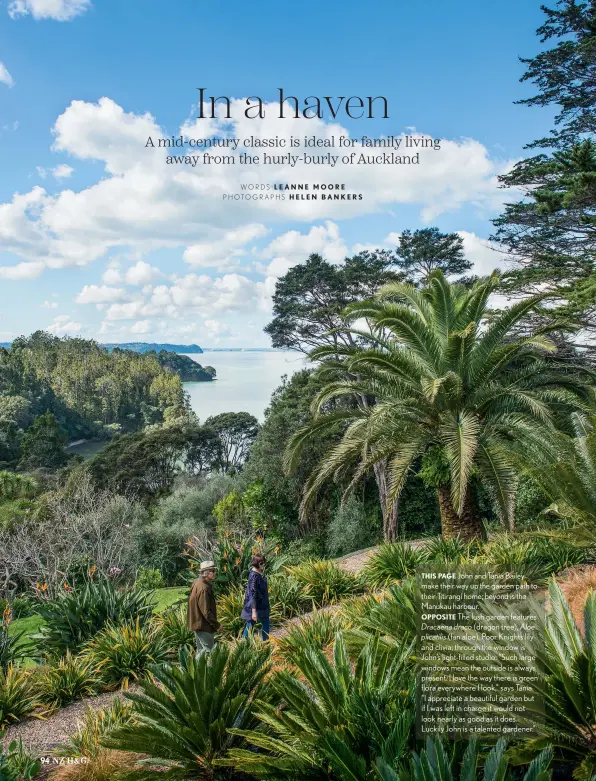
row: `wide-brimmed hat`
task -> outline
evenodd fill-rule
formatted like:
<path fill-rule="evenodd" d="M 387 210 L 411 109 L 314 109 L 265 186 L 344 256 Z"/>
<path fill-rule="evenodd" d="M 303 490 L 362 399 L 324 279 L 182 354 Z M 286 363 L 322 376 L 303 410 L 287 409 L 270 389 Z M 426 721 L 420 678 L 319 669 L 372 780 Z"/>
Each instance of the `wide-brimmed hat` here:
<path fill-rule="evenodd" d="M 205 560 L 207 561 L 202 561 L 200 565 L 200 572 L 201 572 L 209 570 L 215 570 L 216 568 L 214 561 L 210 560 Z"/>

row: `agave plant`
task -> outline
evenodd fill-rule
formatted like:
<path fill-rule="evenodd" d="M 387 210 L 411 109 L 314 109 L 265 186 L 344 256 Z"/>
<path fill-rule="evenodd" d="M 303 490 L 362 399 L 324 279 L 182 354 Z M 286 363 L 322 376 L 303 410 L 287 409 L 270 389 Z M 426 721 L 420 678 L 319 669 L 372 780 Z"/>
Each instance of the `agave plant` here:
<path fill-rule="evenodd" d="M 398 773 L 384 761 L 379 762 L 377 769 L 381 781 L 505 781 L 508 776 L 509 761 L 505 753 L 506 741 L 502 738 L 488 754 L 481 768 L 479 747 L 476 739 L 472 739 L 468 744 L 461 763 L 455 761 L 456 753 L 450 758 L 440 740 L 429 738 L 420 753 L 413 752 L 409 771 Z M 549 768 L 553 753 L 552 748 L 546 748 L 532 761 L 522 781 L 550 781 L 551 775 Z"/>
<path fill-rule="evenodd" d="M 198 658 L 184 650 L 180 653 L 178 666 L 168 665 L 151 668 L 155 682 L 146 679 L 139 682 L 139 692 L 126 694 L 135 704 L 134 721 L 115 727 L 101 742 L 105 747 L 147 755 L 144 764 L 170 768 L 168 776 L 211 778 L 217 777 L 217 760 L 225 755 L 228 750 L 242 743 L 242 738 L 230 732 L 232 727 L 250 730 L 256 726 L 255 699 L 268 700 L 268 686 L 265 681 L 269 666 L 269 653 L 266 645 L 242 641 L 234 645 L 218 644 L 211 654 L 201 654 Z"/>
<path fill-rule="evenodd" d="M 262 779 L 332 779 L 336 781 L 363 781 L 370 778 L 377 760 L 384 760 L 392 768 L 408 747 L 413 716 L 408 649 L 404 648 L 389 661 L 386 655 L 378 653 L 378 645 L 374 640 L 365 647 L 354 665 L 350 661 L 343 638 L 338 634 L 335 641 L 332 661 L 328 660 L 322 650 L 306 646 L 294 657 L 299 677 L 281 669 L 272 678 L 272 685 L 283 707 L 260 701 L 257 716 L 266 729 L 232 729 L 234 735 L 243 737 L 260 752 L 235 747 L 219 764 L 231 766 Z"/>
<path fill-rule="evenodd" d="M 103 580 L 97 581 L 90 580 L 80 589 L 70 592 L 63 592 L 57 598 L 41 604 L 38 610 L 44 621 L 39 634 L 34 637 L 44 651 L 48 651 L 62 655 L 68 650 L 75 652 L 88 640 L 92 638 L 109 623 L 120 624 L 137 621 L 144 623 L 151 618 L 154 605 L 153 595 L 142 590 L 118 591 L 112 582 Z"/>

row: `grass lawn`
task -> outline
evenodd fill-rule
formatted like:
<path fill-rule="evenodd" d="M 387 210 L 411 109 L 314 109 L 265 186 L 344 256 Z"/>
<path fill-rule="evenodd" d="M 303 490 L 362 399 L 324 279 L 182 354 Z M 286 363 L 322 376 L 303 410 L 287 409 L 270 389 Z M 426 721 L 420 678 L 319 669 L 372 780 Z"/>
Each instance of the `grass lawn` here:
<path fill-rule="evenodd" d="M 186 587 L 171 587 L 169 588 L 164 588 L 155 590 L 156 605 L 154 609 L 154 612 L 158 613 L 162 611 L 173 604 L 179 599 L 184 597 L 186 592 Z"/>

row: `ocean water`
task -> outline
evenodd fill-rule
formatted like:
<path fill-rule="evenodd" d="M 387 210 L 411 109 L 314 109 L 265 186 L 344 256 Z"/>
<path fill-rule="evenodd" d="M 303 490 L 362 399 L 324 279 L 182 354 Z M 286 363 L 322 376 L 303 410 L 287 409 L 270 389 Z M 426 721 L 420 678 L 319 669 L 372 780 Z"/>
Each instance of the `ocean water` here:
<path fill-rule="evenodd" d="M 184 386 L 190 397 L 192 408 L 202 422 L 211 416 L 226 412 L 249 412 L 262 422 L 264 418 L 264 411 L 269 405 L 272 392 L 279 386 L 283 375 L 289 376 L 305 367 L 307 361 L 301 354 L 293 352 L 281 351 L 233 351 L 209 352 L 187 356 L 204 366 L 213 366 L 217 372 L 217 379 L 212 382 L 185 383 Z"/>

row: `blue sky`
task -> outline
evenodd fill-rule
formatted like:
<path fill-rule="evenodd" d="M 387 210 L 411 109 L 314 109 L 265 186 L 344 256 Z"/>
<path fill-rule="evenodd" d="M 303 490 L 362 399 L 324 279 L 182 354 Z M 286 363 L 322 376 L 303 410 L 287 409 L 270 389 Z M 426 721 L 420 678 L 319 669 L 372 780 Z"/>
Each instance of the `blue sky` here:
<path fill-rule="evenodd" d="M 540 46 L 534 30 L 543 22 L 539 0 L 478 3 L 473 0 L 428 0 L 420 5 L 400 0 L 365 4 L 340 2 L 256 3 L 250 9 L 238 2 L 200 4 L 184 0 L 167 4 L 134 0 L 13 0 L 0 5 L 0 341 L 38 329 L 111 341 L 190 341 L 209 346 L 268 346 L 262 327 L 270 318 L 271 294 L 278 276 L 316 250 L 335 262 L 363 247 L 392 246 L 401 230 L 429 225 L 462 232 L 467 252 L 482 273 L 502 260 L 485 242 L 506 195 L 496 187 L 496 176 L 522 155 L 523 144 L 546 133 L 552 124 L 552 111 L 514 105 L 514 101 L 532 94 L 532 85 L 518 83 L 524 68 L 517 57 L 534 55 Z M 163 153 L 145 148 L 145 137 L 181 133 L 191 136 L 304 135 L 357 137 L 417 133 L 444 139 L 440 153 L 423 155 L 420 166 L 325 167 L 287 166 L 167 166 Z M 293 95 L 386 95 L 390 119 L 338 119 L 340 126 L 320 120 L 277 121 L 270 105 L 266 121 L 241 120 L 240 104 L 235 104 L 233 125 L 196 120 L 196 87 L 216 96 L 276 98 L 278 86 Z M 345 183 L 348 191 L 363 193 L 363 201 L 355 204 L 292 204 L 224 203 L 222 193 L 240 193 L 240 182 L 267 183 L 292 181 Z"/>

